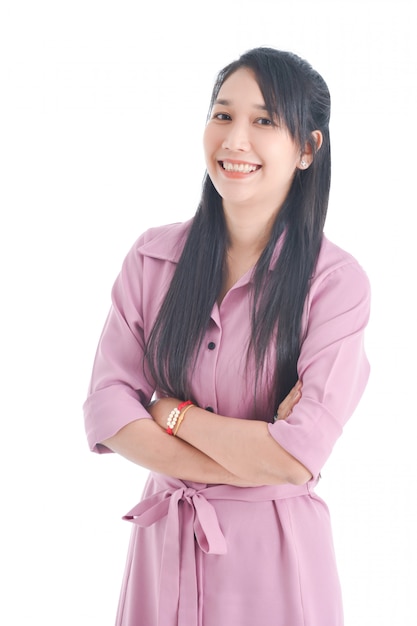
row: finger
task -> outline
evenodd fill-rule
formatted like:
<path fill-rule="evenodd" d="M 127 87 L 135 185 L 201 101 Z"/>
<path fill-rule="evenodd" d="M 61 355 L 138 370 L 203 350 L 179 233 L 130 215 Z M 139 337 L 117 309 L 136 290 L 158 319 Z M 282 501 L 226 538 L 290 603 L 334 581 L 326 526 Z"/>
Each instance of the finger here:
<path fill-rule="evenodd" d="M 284 412 L 292 410 L 293 406 L 298 402 L 301 396 L 301 390 L 297 389 L 293 389 L 280 404 L 279 407 L 279 411 L 281 408 Z"/>
<path fill-rule="evenodd" d="M 298 394 L 301 393 L 302 385 L 302 383 L 299 379 L 296 384 L 294 386 L 290 393 Z"/>
<path fill-rule="evenodd" d="M 301 391 L 302 385 L 301 381 L 297 381 L 297 382 L 294 386 L 289 393 L 280 404 L 277 411 L 277 419 L 286 419 L 291 413 L 293 408 L 299 401 L 301 397 Z"/>
<path fill-rule="evenodd" d="M 292 411 L 288 411 L 285 413 L 282 411 L 280 411 L 277 415 L 277 421 L 280 420 L 285 420 L 291 416 Z"/>

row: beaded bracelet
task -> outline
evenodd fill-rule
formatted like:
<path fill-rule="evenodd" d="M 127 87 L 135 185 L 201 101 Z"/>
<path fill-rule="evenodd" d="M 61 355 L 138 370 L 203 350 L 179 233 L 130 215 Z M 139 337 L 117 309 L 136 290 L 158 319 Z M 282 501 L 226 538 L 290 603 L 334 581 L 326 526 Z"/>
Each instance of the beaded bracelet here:
<path fill-rule="evenodd" d="M 173 435 L 176 436 L 182 422 L 184 418 L 187 411 L 188 410 L 194 406 L 195 405 L 191 403 L 185 407 L 180 414 L 176 423 L 175 427 L 173 431 Z"/>
<path fill-rule="evenodd" d="M 167 425 L 166 432 L 170 435 L 174 435 L 178 429 L 180 424 L 177 425 L 179 426 L 175 429 L 175 427 L 183 409 L 191 407 L 193 403 L 189 400 L 180 403 L 177 407 L 172 410 L 169 415 L 167 421 Z M 174 434 L 174 429 L 176 430 Z M 182 416 L 181 422 L 183 418 Z"/>
<path fill-rule="evenodd" d="M 166 430 L 168 434 L 173 435 L 173 428 L 174 428 L 180 414 L 180 410 L 178 408 L 174 408 L 170 413 L 167 420 L 167 426 Z"/>

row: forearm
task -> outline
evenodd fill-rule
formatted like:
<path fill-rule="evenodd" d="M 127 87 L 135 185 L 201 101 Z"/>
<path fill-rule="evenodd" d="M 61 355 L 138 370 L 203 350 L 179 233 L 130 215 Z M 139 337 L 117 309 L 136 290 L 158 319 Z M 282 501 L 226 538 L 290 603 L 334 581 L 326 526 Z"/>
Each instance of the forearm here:
<path fill-rule="evenodd" d="M 228 484 L 238 486 L 256 486 L 262 483 L 245 480 L 236 476 L 227 469 L 204 453 L 180 438 L 169 436 L 154 420 L 142 419 L 130 423 L 120 430 L 117 434 L 101 443 L 134 463 L 153 471 L 180 479 L 211 484 Z"/>
<path fill-rule="evenodd" d="M 244 481 L 255 482 L 259 484 L 281 484 L 285 483 L 302 484 L 311 479 L 311 473 L 304 466 L 277 443 L 271 436 L 268 430 L 266 422 L 225 417 L 207 412 L 197 407 L 193 407 L 187 414 L 177 434 L 182 440 L 190 444 L 211 458 L 234 475 L 238 476 Z"/>

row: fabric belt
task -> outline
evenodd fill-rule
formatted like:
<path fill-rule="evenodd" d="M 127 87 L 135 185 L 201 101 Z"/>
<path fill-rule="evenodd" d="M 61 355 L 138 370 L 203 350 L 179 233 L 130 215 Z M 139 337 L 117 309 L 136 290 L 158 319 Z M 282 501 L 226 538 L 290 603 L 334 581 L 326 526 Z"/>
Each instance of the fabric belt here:
<path fill-rule="evenodd" d="M 158 474 L 151 473 L 151 477 L 160 486 L 161 490 L 144 499 L 128 512 L 123 518 L 141 527 L 148 527 L 165 517 L 167 518 L 162 554 L 159 596 L 159 616 L 157 626 L 187 626 L 198 623 L 198 595 L 195 541 L 205 554 L 223 555 L 227 553 L 226 540 L 221 530 L 215 509 L 209 500 L 229 500 L 251 502 L 261 502 L 306 495 L 312 492 L 318 481 L 314 480 L 299 486 L 290 484 L 243 488 L 225 485 L 205 485 L 190 487 L 180 480 Z M 182 515 L 183 533 L 180 528 L 179 509 L 180 501 L 182 505 Z"/>

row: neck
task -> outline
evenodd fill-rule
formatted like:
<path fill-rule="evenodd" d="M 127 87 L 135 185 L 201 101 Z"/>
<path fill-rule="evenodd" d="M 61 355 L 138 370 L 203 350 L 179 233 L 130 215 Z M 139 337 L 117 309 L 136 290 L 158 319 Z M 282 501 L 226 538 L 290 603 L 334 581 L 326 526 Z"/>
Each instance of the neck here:
<path fill-rule="evenodd" d="M 240 252 L 252 256 L 259 256 L 268 242 L 275 215 L 270 216 L 266 219 L 261 218 L 252 211 L 236 213 L 225 210 L 224 211 L 229 241 L 229 251 Z"/>

